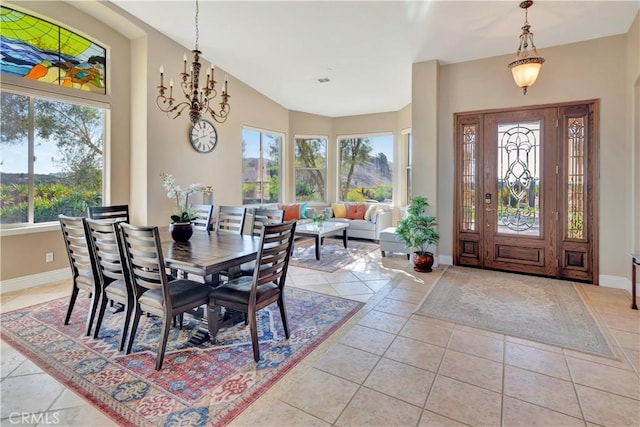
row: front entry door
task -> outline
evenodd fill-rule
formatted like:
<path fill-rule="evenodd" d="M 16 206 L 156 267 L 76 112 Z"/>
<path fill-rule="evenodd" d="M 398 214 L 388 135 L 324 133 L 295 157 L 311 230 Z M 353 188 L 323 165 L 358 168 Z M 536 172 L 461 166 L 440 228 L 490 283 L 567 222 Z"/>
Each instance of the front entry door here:
<path fill-rule="evenodd" d="M 597 235 L 594 223 L 597 200 L 597 188 L 594 184 L 597 176 L 597 145 L 594 119 L 597 101 L 570 104 L 481 113 L 456 114 L 456 219 L 454 264 L 581 280 L 593 282 L 597 276 Z"/>

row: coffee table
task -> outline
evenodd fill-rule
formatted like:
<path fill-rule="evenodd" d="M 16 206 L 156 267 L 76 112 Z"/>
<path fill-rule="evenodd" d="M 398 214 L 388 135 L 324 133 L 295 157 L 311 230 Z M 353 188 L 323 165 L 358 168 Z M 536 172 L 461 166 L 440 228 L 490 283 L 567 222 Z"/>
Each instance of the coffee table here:
<path fill-rule="evenodd" d="M 323 240 L 326 236 L 338 234 L 342 231 L 343 239 L 343 245 L 347 249 L 348 230 L 349 223 L 331 222 L 327 222 L 322 224 L 312 223 L 302 224 L 296 226 L 295 234 L 296 236 L 315 237 L 315 250 L 316 260 L 320 260 L 320 249 Z"/>

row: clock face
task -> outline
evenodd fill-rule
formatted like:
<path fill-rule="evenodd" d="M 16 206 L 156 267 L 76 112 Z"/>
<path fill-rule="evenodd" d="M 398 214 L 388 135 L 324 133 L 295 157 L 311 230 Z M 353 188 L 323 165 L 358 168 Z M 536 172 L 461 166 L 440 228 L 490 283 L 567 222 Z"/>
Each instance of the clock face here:
<path fill-rule="evenodd" d="M 192 127 L 190 131 L 190 141 L 193 147 L 196 151 L 204 153 L 211 152 L 215 147 L 217 143 L 217 132 L 213 124 L 206 120 L 198 120 Z"/>

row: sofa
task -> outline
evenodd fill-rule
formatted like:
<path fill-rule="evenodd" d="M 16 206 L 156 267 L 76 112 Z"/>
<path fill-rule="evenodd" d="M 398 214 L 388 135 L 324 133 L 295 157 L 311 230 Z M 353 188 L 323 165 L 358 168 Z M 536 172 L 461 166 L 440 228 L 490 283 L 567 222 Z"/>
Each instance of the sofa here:
<path fill-rule="evenodd" d="M 381 231 L 391 226 L 392 211 L 389 205 L 373 202 L 365 202 L 361 203 L 351 202 L 345 202 L 333 203 L 329 206 L 325 207 L 321 206 L 309 207 L 307 202 L 299 202 L 295 203 L 266 204 L 261 207 L 285 210 L 285 220 L 290 219 L 296 219 L 299 224 L 309 223 L 313 221 L 314 216 L 323 213 L 328 217 L 327 222 L 345 222 L 349 224 L 348 237 L 367 239 L 379 241 L 379 236 Z M 351 219 L 347 214 L 351 206 Z"/>
<path fill-rule="evenodd" d="M 349 224 L 348 233 L 348 237 L 367 239 L 379 241 L 380 232 L 386 228 L 390 227 L 392 222 L 392 212 L 390 206 L 385 204 L 369 202 L 360 203 L 352 202 L 340 202 L 336 203 L 332 203 L 330 207 L 323 209 L 329 216 L 328 222 L 345 222 Z"/>

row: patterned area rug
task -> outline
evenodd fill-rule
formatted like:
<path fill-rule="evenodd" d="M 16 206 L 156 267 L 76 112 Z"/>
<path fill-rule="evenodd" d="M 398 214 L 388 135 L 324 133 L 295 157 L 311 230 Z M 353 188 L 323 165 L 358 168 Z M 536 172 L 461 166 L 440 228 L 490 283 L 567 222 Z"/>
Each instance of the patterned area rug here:
<path fill-rule="evenodd" d="M 538 341 L 562 347 L 614 358 L 614 354 L 596 321 L 584 303 L 576 287 L 572 282 L 523 275 L 460 267 L 451 267 L 446 270 L 430 292 L 416 313 L 470 326 Z"/>
<path fill-rule="evenodd" d="M 277 304 L 259 312 L 258 332 L 260 336 L 261 360 L 255 364 L 248 329 L 243 323 L 219 331 L 215 345 L 206 344 L 196 347 L 186 343 L 201 323 L 190 316 L 185 316 L 183 329 L 172 328 L 162 371 L 154 370 L 160 324 L 155 318 L 143 316 L 132 354 L 124 355 L 117 352 L 117 347 L 122 314 L 106 314 L 100 338 L 95 340 L 84 335 L 89 300 L 83 292 L 79 296 L 69 326 L 62 325 L 69 298 L 63 298 L 1 315 L 2 337 L 45 371 L 87 399 L 113 419 L 119 425 L 163 425 L 218 426 L 227 424 L 361 308 L 362 303 L 289 287 L 285 291 L 291 337 L 285 341 Z"/>
<path fill-rule="evenodd" d="M 379 249 L 379 245 L 372 241 L 356 240 L 348 239 L 347 248 L 344 248 L 342 238 L 326 237 L 320 251 L 320 260 L 316 260 L 315 255 L 315 240 L 312 238 L 306 238 L 295 240 L 294 251 L 290 259 L 290 265 L 332 273 L 350 264 L 367 255 L 374 250 Z"/>

